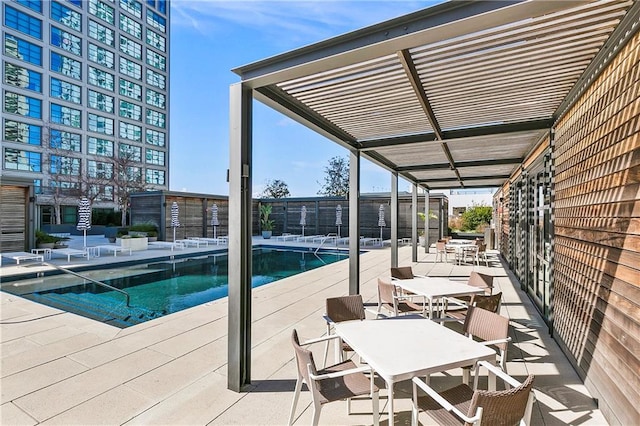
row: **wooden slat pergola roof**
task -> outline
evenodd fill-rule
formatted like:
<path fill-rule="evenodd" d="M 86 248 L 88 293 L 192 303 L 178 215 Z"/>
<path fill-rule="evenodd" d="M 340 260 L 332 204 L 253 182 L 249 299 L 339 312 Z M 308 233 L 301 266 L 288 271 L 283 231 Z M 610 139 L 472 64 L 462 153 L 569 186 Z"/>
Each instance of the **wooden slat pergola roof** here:
<path fill-rule="evenodd" d="M 638 7 L 632 0 L 554 1 L 517 0 L 513 1 L 465 1 L 445 3 L 312 45 L 234 69 L 244 84 L 253 89 L 255 98 L 350 149 L 359 150 L 363 156 L 417 184 L 429 189 L 485 187 L 500 186 L 521 163 L 527 154 L 549 133 L 552 126 L 593 79 L 630 26 L 638 25 Z"/>

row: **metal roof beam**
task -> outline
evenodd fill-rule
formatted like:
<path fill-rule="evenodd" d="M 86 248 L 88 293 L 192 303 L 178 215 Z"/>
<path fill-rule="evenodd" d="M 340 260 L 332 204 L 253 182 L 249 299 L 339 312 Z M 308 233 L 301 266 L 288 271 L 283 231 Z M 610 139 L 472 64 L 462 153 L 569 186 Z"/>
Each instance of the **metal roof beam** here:
<path fill-rule="evenodd" d="M 459 162 L 455 163 L 455 168 L 457 168 L 491 166 L 502 165 L 508 165 L 512 164 L 517 165 L 522 163 L 524 159 L 522 158 L 508 158 L 506 159 L 497 159 L 483 160 Z M 412 172 L 434 170 L 448 170 L 452 168 L 449 163 L 439 163 L 437 164 L 425 164 L 397 167 L 397 172 Z"/>
<path fill-rule="evenodd" d="M 489 177 L 485 176 L 478 176 L 463 178 L 462 181 L 468 181 L 487 180 L 502 179 L 507 180 L 511 175 L 493 175 Z M 441 182 L 457 182 L 459 178 L 437 178 L 435 179 L 421 179 L 417 180 L 417 183 L 425 183 L 430 184 Z"/>
<path fill-rule="evenodd" d="M 398 57 L 420 104 L 426 115 L 431 127 L 434 131 L 435 135 L 438 140 L 443 140 L 443 136 L 440 124 L 439 124 L 427 95 L 421 83 L 420 77 L 408 49 L 405 49 L 398 52 Z"/>
<path fill-rule="evenodd" d="M 537 130 L 546 130 L 551 128 L 553 120 L 549 119 L 544 119 L 540 120 L 530 120 L 522 122 L 484 126 L 470 128 L 442 131 L 444 140 L 449 140 L 510 133 Z M 383 147 L 393 147 L 401 145 L 436 141 L 436 137 L 435 133 L 423 133 L 423 134 L 371 140 L 361 141 L 362 147 L 362 151 L 374 150 Z"/>

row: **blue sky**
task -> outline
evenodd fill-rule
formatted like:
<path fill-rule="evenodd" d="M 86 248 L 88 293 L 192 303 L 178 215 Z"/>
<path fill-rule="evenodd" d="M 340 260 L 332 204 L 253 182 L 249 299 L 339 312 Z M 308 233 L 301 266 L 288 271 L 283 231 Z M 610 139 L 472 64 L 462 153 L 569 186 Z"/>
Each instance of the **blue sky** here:
<path fill-rule="evenodd" d="M 224 195 L 228 194 L 226 175 L 229 153 L 228 117 L 229 85 L 240 81 L 231 69 L 430 6 L 440 1 L 326 1 L 310 2 L 288 1 L 205 1 L 175 0 L 171 2 L 171 50 L 170 73 L 171 93 L 170 106 L 171 120 L 170 190 Z M 292 196 L 315 196 L 324 177 L 324 169 L 332 157 L 349 155 L 346 150 L 256 101 L 254 107 L 254 166 L 253 175 L 254 195 L 260 193 L 267 179 L 281 179 L 288 184 Z M 362 161 L 361 192 L 390 191 L 390 174 L 372 163 Z M 401 179 L 400 190 L 408 190 L 408 185 Z"/>

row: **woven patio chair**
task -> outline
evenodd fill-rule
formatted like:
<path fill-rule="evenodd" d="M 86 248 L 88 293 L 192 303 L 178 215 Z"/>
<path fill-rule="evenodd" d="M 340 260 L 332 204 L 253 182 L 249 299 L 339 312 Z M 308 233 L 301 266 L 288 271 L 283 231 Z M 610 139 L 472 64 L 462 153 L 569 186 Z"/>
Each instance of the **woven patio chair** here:
<path fill-rule="evenodd" d="M 455 303 L 447 303 L 444 312 L 444 316 L 455 320 L 463 324 L 467 316 L 469 306 L 473 306 L 479 308 L 495 313 L 499 312 L 501 302 L 502 292 L 491 295 L 472 295 L 468 305 Z"/>
<path fill-rule="evenodd" d="M 424 316 L 426 312 L 426 305 L 422 296 L 408 295 L 400 295 L 395 285 L 382 279 L 378 278 L 378 308 L 377 312 L 379 316 L 383 307 L 395 316 L 402 314 L 414 314 L 418 313 Z M 422 298 L 422 303 L 416 303 L 411 299 L 418 298 Z"/>
<path fill-rule="evenodd" d="M 444 425 L 452 425 L 456 424 L 475 425 L 483 424 L 497 426 L 528 425 L 530 422 L 533 404 L 536 400 L 533 391 L 534 376 L 530 375 L 521 383 L 488 362 L 482 361 L 477 363 L 476 371 L 483 367 L 503 380 L 509 389 L 501 391 L 487 391 L 478 389 L 478 374 L 476 374 L 473 389 L 465 383 L 439 393 L 419 378 L 413 378 L 413 394 L 412 425 L 417 425 L 419 409 L 425 411 L 436 423 Z M 425 392 L 428 396 L 418 397 L 418 388 Z"/>
<path fill-rule="evenodd" d="M 362 295 L 354 295 L 344 296 L 326 299 L 326 314 L 323 316 L 327 324 L 327 335 L 333 334 L 333 324 L 344 321 L 357 320 L 365 320 L 365 310 Z M 342 361 L 346 353 L 354 350 L 347 344 L 343 342 L 340 351 L 335 351 L 341 356 L 335 361 Z M 329 346 L 329 341 L 326 341 L 323 365 L 326 365 Z M 338 344 L 339 340 L 335 342 Z"/>
<path fill-rule="evenodd" d="M 405 279 L 422 278 L 426 277 L 422 275 L 416 275 L 414 274 L 411 266 L 404 266 L 402 267 L 392 267 L 390 270 L 392 279 L 398 279 L 400 280 Z"/>
<path fill-rule="evenodd" d="M 291 339 L 294 348 L 297 367 L 297 380 L 289 418 L 288 425 L 292 425 L 303 382 L 307 385 L 311 393 L 313 409 L 313 416 L 312 425 L 318 425 L 320 412 L 323 405 L 332 402 L 347 399 L 348 411 L 350 415 L 350 399 L 359 396 L 368 396 L 372 398 L 373 410 L 373 425 L 379 425 L 379 405 L 378 390 L 373 381 L 373 374 L 369 366 L 357 367 L 351 360 L 342 362 L 317 371 L 311 350 L 302 347 L 315 343 L 324 341 L 328 339 L 338 339 L 337 335 L 327 336 L 300 344 L 297 332 L 294 328 Z M 370 372 L 370 377 L 365 376 L 364 372 Z"/>

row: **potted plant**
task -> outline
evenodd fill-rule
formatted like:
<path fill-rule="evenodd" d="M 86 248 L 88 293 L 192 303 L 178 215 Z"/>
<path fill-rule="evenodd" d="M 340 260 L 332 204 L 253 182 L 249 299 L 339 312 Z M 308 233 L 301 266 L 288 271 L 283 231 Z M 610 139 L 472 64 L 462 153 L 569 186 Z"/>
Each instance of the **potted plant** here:
<path fill-rule="evenodd" d="M 272 206 L 269 204 L 262 204 L 260 207 L 260 219 L 263 239 L 267 239 L 271 238 L 274 225 L 274 221 L 268 218 L 272 211 Z"/>
<path fill-rule="evenodd" d="M 60 239 L 45 232 L 41 230 L 36 230 L 36 244 L 37 248 L 48 248 L 53 249 L 55 245 Z"/>

